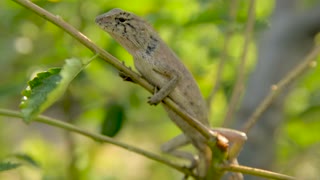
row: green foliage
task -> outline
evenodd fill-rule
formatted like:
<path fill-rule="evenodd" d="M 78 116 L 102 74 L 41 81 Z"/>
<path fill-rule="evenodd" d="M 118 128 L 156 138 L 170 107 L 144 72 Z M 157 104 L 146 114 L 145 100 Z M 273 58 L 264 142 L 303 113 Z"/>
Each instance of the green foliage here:
<path fill-rule="evenodd" d="M 1 76 L 0 81 L 0 107 L 16 108 L 20 97 L 19 92 L 26 87 L 27 78 L 39 69 L 48 69 L 47 71 L 38 73 L 36 77 L 28 83 L 30 88 L 22 92 L 25 97 L 22 102 L 21 108 L 27 122 L 44 111 L 59 99 L 67 89 L 76 101 L 76 106 L 69 114 L 61 110 L 62 105 L 51 107 L 57 117 L 72 117 L 72 122 L 94 131 L 99 128 L 102 133 L 110 136 L 117 135 L 123 141 L 143 147 L 151 147 L 158 150 L 159 145 L 180 132 L 169 120 L 160 107 L 149 107 L 146 102 L 148 94 L 138 86 L 121 81 L 116 75 L 115 69 L 100 61 L 93 62 L 84 70 L 85 64 L 76 59 L 69 59 L 64 66 L 62 60 L 68 57 L 78 57 L 82 59 L 92 56 L 92 52 L 85 48 L 64 32 L 30 11 L 10 1 L 0 1 L 0 14 L 2 18 L 0 25 L 0 53 L 2 57 L 0 61 Z M 130 55 L 99 28 L 94 23 L 95 16 L 116 7 L 133 12 L 147 19 L 155 28 L 168 45 L 173 49 L 195 76 L 204 95 L 207 96 L 212 88 L 225 38 L 225 30 L 228 25 L 229 1 L 189 0 L 163 0 L 107 1 L 103 0 L 91 1 L 35 1 L 38 5 L 59 16 L 85 34 L 93 41 L 130 66 L 134 66 Z M 132 154 L 116 150 L 110 146 L 96 145 L 84 138 L 78 138 L 74 141 L 63 133 L 52 128 L 20 125 L 1 117 L 0 122 L 0 155 L 5 155 L 17 149 L 23 151 L 27 149 L 38 156 L 42 165 L 46 162 L 51 165 L 43 172 L 38 172 L 39 176 L 56 175 L 66 176 L 72 168 L 68 169 L 69 161 L 78 172 L 85 172 L 83 179 L 152 179 L 181 179 L 181 175 L 163 166 Z M 279 158 L 287 165 L 290 159 L 301 157 L 302 151 L 319 141 L 319 107 L 307 105 L 313 92 L 319 91 L 319 72 L 311 75 L 301 81 L 309 83 L 307 88 L 290 96 L 286 106 L 289 110 L 286 117 L 291 120 L 284 124 L 282 140 L 286 142 L 286 146 L 280 144 L 278 150 L 290 155 Z M 234 27 L 237 33 L 231 37 L 232 43 L 222 79 L 222 86 L 213 105 L 211 117 L 215 124 L 223 117 L 234 80 L 242 45 L 244 25 L 247 18 L 248 1 L 241 1 Z M 267 28 L 269 15 L 273 7 L 273 1 L 257 1 L 257 18 L 255 31 Z M 18 155 L 14 160 L 0 161 L 0 171 L 12 169 L 24 164 L 40 164 L 20 154 L 22 161 L 18 160 Z M 125 113 L 127 118 L 125 130 L 118 134 L 123 127 Z M 122 102 L 109 105 L 106 110 L 105 105 L 109 103 L 111 98 L 113 102 Z M 24 178 L 29 172 L 21 172 Z M 80 71 L 81 77 L 74 79 Z M 8 179 L 1 175 L 0 179 Z M 72 116 L 75 111 L 76 116 Z"/>
<path fill-rule="evenodd" d="M 22 93 L 23 96 L 20 108 L 26 122 L 28 122 L 34 117 L 38 115 L 55 102 L 62 96 L 70 83 L 74 78 L 82 69 L 84 67 L 80 60 L 76 59 L 68 59 L 62 70 L 59 68 L 52 68 L 47 71 L 38 73 L 35 78 L 28 82 L 28 87 Z"/>
<path fill-rule="evenodd" d="M 60 68 L 55 68 L 53 69 L 49 69 L 48 71 L 39 73 L 37 75 L 34 79 L 28 82 L 28 87 L 22 93 L 23 96 L 20 108 L 25 120 L 29 123 L 30 119 L 37 115 L 47 108 L 52 103 L 48 99 L 49 93 L 53 91 L 54 90 L 61 79 L 61 77 L 59 73 L 60 72 Z"/>
<path fill-rule="evenodd" d="M 307 148 L 312 145 L 320 141 L 320 136 L 318 135 L 320 127 L 320 123 L 318 121 L 318 117 L 320 117 L 320 106 L 312 106 L 307 109 L 294 119 L 287 123 L 286 130 L 288 134 L 288 135 L 293 142 L 301 148 Z M 309 129 L 306 132 L 305 129 Z M 304 132 L 302 133 L 297 133 L 299 132 Z"/>
<path fill-rule="evenodd" d="M 125 118 L 125 110 L 123 106 L 119 104 L 112 104 L 107 107 L 105 119 L 104 117 L 101 127 L 101 134 L 111 137 L 113 137 L 119 132 L 123 125 Z"/>
<path fill-rule="evenodd" d="M 0 162 L 0 173 L 2 171 L 6 171 L 17 168 L 22 165 L 19 163 L 5 162 Z"/>
<path fill-rule="evenodd" d="M 38 163 L 30 156 L 26 154 L 14 154 L 9 156 L 5 159 L 0 161 L 0 172 L 3 171 L 7 171 L 13 169 L 15 169 L 21 166 L 22 165 L 29 165 L 35 167 L 39 167 Z"/>
<path fill-rule="evenodd" d="M 37 161 L 34 160 L 30 155 L 26 154 L 15 154 L 11 156 L 13 157 L 21 162 L 23 162 L 29 165 L 36 167 L 40 167 Z"/>

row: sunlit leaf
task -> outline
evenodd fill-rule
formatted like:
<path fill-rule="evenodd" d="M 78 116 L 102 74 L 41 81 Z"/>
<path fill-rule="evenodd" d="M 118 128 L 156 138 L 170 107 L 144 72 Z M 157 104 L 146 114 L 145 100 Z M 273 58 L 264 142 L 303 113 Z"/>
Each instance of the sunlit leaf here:
<path fill-rule="evenodd" d="M 70 83 L 81 70 L 83 69 L 84 65 L 80 60 L 72 58 L 74 59 L 67 59 L 65 64 L 62 69 L 60 68 L 52 68 L 45 72 L 41 72 L 37 74 L 35 78 L 28 82 L 28 87 L 22 93 L 23 96 L 20 107 L 25 121 L 30 122 L 32 118 L 36 116 L 42 112 L 50 106 L 60 98 L 64 93 Z"/>

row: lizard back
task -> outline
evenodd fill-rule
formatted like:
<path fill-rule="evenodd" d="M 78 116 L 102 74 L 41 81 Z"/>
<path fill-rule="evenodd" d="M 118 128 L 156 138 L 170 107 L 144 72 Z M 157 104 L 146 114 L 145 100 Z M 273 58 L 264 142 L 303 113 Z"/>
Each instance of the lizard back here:
<path fill-rule="evenodd" d="M 167 65 L 177 70 L 181 75 L 181 79 L 176 87 L 169 97 L 185 110 L 204 124 L 209 125 L 207 114 L 206 104 L 198 86 L 192 75 L 171 49 L 167 46 L 152 27 L 146 21 L 131 13 L 118 9 L 112 9 L 112 10 L 97 17 L 96 22 L 127 50 L 134 58 L 136 69 L 150 82 L 154 85 L 160 88 L 168 81 L 167 77 L 164 77 L 154 72 L 152 67 L 162 65 Z"/>
<path fill-rule="evenodd" d="M 192 75 L 171 49 L 167 46 L 152 27 L 145 21 L 139 17 L 131 13 L 118 9 L 114 9 L 97 17 L 96 21 L 99 26 L 107 32 L 131 54 L 134 58 L 134 63 L 136 68 L 143 77 L 160 89 L 167 85 L 173 75 L 178 75 L 180 78 L 175 87 L 168 95 L 172 100 L 184 110 L 203 124 L 209 127 L 208 115 L 207 114 L 206 104 L 198 86 Z M 189 139 L 199 152 L 200 162 L 202 161 L 205 165 L 202 165 L 207 168 L 211 160 L 211 155 L 210 150 L 206 144 L 206 140 L 195 128 L 191 126 L 177 114 L 165 105 L 163 105 L 170 118 L 183 132 Z"/>

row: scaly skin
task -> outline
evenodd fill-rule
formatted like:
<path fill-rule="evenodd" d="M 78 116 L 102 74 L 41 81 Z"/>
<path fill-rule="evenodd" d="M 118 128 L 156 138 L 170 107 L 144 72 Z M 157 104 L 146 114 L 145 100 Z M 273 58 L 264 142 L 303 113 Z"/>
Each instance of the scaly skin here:
<path fill-rule="evenodd" d="M 156 32 L 146 21 L 135 15 L 129 12 L 124 11 L 120 9 L 114 9 L 97 17 L 96 22 L 101 28 L 107 32 L 129 52 L 133 56 L 135 67 L 144 78 L 159 89 L 149 100 L 148 102 L 153 105 L 157 104 L 167 96 L 183 109 L 198 120 L 204 125 L 209 127 L 208 115 L 207 114 L 206 104 L 197 84 L 191 73 L 186 68 L 175 54 L 163 41 Z M 208 167 L 211 161 L 211 153 L 206 144 L 206 139 L 194 128 L 184 121 L 181 117 L 164 105 L 164 107 L 172 121 L 182 130 L 186 138 L 179 138 L 169 142 L 162 147 L 163 151 L 169 152 L 177 156 L 192 159 L 191 154 L 175 150 L 178 147 L 186 144 L 186 140 L 192 143 L 194 147 L 198 150 L 199 159 L 198 170 L 199 176 L 205 176 Z"/>

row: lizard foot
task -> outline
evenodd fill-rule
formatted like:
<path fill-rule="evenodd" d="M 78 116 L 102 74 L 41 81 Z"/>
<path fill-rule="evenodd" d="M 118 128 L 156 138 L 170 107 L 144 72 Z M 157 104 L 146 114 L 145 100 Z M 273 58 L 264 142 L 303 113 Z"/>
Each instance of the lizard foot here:
<path fill-rule="evenodd" d="M 148 101 L 147 102 L 151 105 L 155 105 L 159 104 L 162 100 L 163 99 L 159 99 L 159 95 L 158 97 L 157 93 L 159 90 L 156 86 L 154 90 L 154 95 L 150 97 L 148 97 Z"/>

